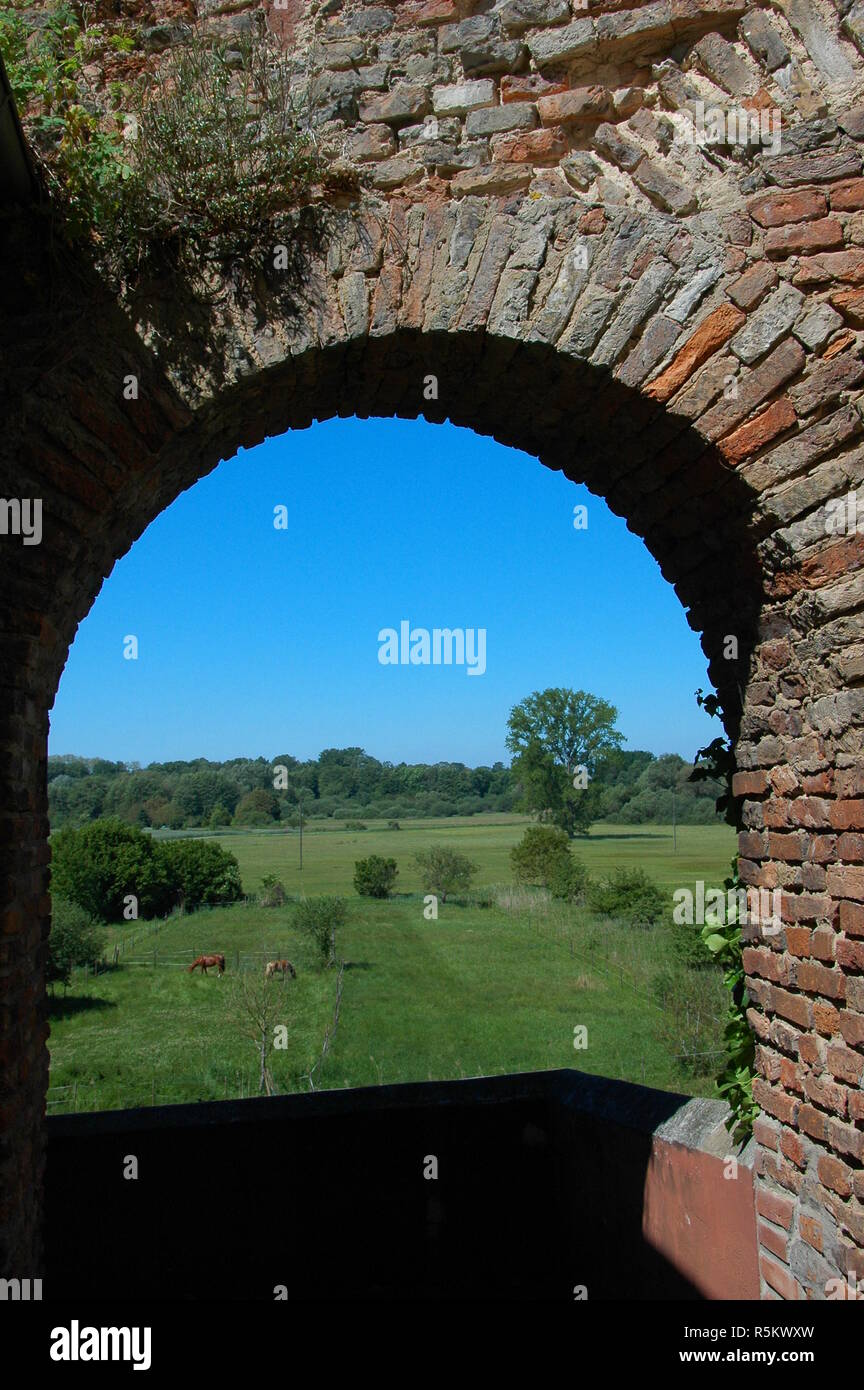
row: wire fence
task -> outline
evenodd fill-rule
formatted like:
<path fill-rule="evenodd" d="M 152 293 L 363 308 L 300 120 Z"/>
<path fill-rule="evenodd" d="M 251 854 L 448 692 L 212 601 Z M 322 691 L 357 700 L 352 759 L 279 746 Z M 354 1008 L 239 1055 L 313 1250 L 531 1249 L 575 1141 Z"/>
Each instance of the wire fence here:
<path fill-rule="evenodd" d="M 49 1086 L 46 1101 L 48 1113 L 77 1113 L 118 1107 L 104 1105 L 105 1094 L 122 1089 L 122 1109 L 150 1108 L 160 1103 L 175 1104 L 199 1100 L 243 1099 L 259 1095 L 260 1091 L 252 1072 L 237 1071 L 215 1078 L 188 1077 L 153 1073 L 148 1080 L 131 1085 L 108 1080 L 71 1082 L 67 1084 Z M 188 1092 L 180 1098 L 176 1094 L 178 1090 Z"/>

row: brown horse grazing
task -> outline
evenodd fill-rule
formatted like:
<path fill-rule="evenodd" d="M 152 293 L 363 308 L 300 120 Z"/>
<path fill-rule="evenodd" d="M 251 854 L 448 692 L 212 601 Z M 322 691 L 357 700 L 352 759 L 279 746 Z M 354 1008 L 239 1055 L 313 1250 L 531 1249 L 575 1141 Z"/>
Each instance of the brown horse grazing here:
<path fill-rule="evenodd" d="M 189 973 L 193 972 L 197 967 L 201 967 L 202 973 L 206 975 L 208 968 L 216 968 L 217 972 L 220 977 L 224 973 L 225 967 L 225 957 L 221 954 L 211 954 L 209 955 L 200 955 L 188 968 Z"/>
<path fill-rule="evenodd" d="M 284 976 L 290 974 L 292 978 L 296 978 L 296 971 L 291 961 L 283 960 L 269 962 L 265 967 L 265 978 L 272 978 L 275 974 L 280 973 Z"/>

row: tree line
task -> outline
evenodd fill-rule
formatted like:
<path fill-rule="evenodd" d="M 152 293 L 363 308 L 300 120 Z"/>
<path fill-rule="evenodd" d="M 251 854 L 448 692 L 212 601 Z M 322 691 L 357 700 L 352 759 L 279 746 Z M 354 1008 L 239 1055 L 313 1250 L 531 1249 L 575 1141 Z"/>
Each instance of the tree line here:
<path fill-rule="evenodd" d="M 624 750 L 617 709 L 606 700 L 581 690 L 550 688 L 526 697 L 509 711 L 506 742 L 514 763 L 473 767 L 457 762 L 408 764 L 380 761 L 359 747 L 324 749 L 317 758 L 302 761 L 289 754 L 215 762 L 202 759 L 141 765 L 65 755 L 48 757 L 49 812 L 53 829 L 113 817 L 142 828 L 263 827 L 296 823 L 298 817 L 375 818 L 471 816 L 480 812 L 528 811 L 564 830 L 569 837 L 586 833 L 593 821 L 708 823 L 716 817 L 716 800 L 725 790 L 703 758 L 711 749 L 698 750 L 696 767 L 678 755 Z"/>
<path fill-rule="evenodd" d="M 460 763 L 390 765 L 356 749 L 327 749 L 316 759 L 301 761 L 284 754 L 272 759 L 190 760 L 146 765 L 56 754 L 48 759 L 49 811 L 52 829 L 83 825 L 106 816 L 144 828 L 290 827 L 296 825 L 301 803 L 304 817 L 385 819 L 468 816 L 482 812 L 524 810 L 528 768 L 521 774 L 501 763 L 473 768 Z M 688 783 L 693 765 L 677 755 L 615 749 L 597 760 L 589 785 L 590 819 L 631 824 L 672 822 L 673 812 L 681 824 L 705 824 L 716 820 L 714 803 L 721 786 L 711 781 Z M 284 787 L 274 787 L 274 768 L 285 767 Z"/>

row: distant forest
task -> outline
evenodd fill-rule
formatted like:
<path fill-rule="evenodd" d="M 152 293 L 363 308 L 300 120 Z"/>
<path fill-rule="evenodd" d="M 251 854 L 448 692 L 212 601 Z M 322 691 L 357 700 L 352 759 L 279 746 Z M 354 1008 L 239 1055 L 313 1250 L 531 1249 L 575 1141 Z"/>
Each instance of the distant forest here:
<path fill-rule="evenodd" d="M 154 763 L 147 766 L 68 755 L 48 757 L 49 812 L 52 828 L 83 823 L 113 815 L 140 827 L 169 828 L 272 827 L 297 825 L 300 801 L 305 817 L 345 819 L 466 816 L 519 809 L 521 789 L 513 772 L 502 763 L 471 768 L 461 763 L 412 764 L 380 762 L 360 748 L 326 749 L 314 760 L 301 761 L 285 753 L 271 760 L 240 758 L 220 763 L 203 759 Z M 627 824 L 670 823 L 674 815 L 681 824 L 707 824 L 716 821 L 715 801 L 723 789 L 719 782 L 688 782 L 693 765 L 675 754 L 654 755 L 645 751 L 615 751 L 596 766 L 592 780 L 597 820 Z"/>

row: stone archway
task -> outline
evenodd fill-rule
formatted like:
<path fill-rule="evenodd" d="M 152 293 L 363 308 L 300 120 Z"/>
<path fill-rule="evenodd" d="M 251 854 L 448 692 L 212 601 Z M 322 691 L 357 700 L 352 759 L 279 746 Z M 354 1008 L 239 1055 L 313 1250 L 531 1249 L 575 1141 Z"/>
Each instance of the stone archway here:
<path fill-rule="evenodd" d="M 853 491 L 864 474 L 861 351 L 864 209 L 861 31 L 854 7 L 842 22 L 825 0 L 754 6 L 739 0 L 662 0 L 644 5 L 515 0 L 484 8 L 439 0 L 374 7 L 335 0 L 315 10 L 208 7 L 203 26 L 224 34 L 268 24 L 293 49 L 298 86 L 309 93 L 321 137 L 371 169 L 368 193 L 339 216 L 320 250 L 309 249 L 301 292 L 266 285 L 250 304 L 217 285 L 218 341 L 203 351 L 183 289 L 133 312 L 64 253 L 54 254 L 38 213 L 2 224 L 4 263 L 13 268 L 2 335 L 8 428 L 3 443 L 3 496 L 44 499 L 43 540 L 36 547 L 2 536 L 0 581 L 4 602 L 0 832 L 8 849 L 2 943 L 4 1102 L 4 1267 L 21 1277 L 37 1271 L 42 1109 L 47 1068 L 39 963 L 49 907 L 45 768 L 48 711 L 76 628 L 113 564 L 164 506 L 235 448 L 336 413 L 445 417 L 521 448 L 593 488 L 646 540 L 700 633 L 736 748 L 743 881 L 783 891 L 783 932 L 748 945 L 745 958 L 758 1052 L 760 1238 L 765 1296 L 822 1298 L 828 1277 L 864 1272 L 864 851 L 862 535 L 829 525 L 826 504 Z M 692 130 L 712 109 L 724 113 L 726 145 L 698 144 Z M 735 130 L 763 112 L 758 144 L 736 146 Z M 125 399 L 123 381 L 135 375 L 138 398 Z"/>

